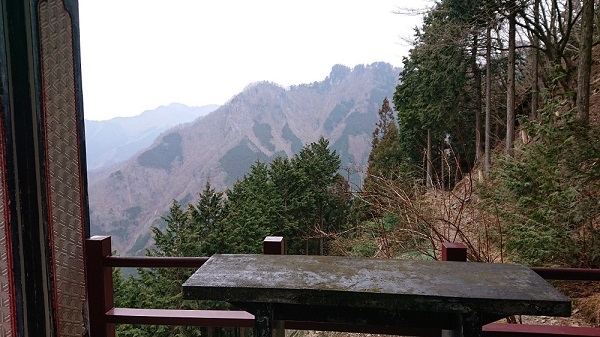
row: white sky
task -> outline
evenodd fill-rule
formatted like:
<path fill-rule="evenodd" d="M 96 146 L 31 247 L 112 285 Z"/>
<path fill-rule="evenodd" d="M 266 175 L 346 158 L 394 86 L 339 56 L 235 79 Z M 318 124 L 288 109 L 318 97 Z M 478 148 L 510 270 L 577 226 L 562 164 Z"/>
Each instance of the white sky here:
<path fill-rule="evenodd" d="M 251 83 L 266 80 L 286 86 L 324 80 L 335 63 L 351 66 L 381 61 L 400 67 L 409 47 L 403 39 L 413 36 L 413 27 L 421 25 L 421 18 L 394 14 L 399 7 L 423 7 L 424 0 L 176 0 L 79 0 L 84 108 L 85 119 L 102 120 L 120 116 L 131 116 L 175 102 L 193 106 L 224 103 Z"/>

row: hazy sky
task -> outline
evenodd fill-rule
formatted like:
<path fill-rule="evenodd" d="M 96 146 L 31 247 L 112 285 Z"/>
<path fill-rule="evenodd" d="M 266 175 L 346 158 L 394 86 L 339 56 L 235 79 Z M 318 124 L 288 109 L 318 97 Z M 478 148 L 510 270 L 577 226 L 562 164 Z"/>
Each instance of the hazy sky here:
<path fill-rule="evenodd" d="M 103 120 L 118 116 L 131 116 L 175 102 L 193 106 L 224 103 L 251 83 L 266 80 L 286 86 L 324 80 L 335 63 L 352 67 L 361 64 L 383 61 L 399 67 L 409 48 L 403 38 L 412 37 L 414 27 L 421 24 L 421 18 L 393 14 L 399 7 L 422 6 L 423 0 L 225 0 L 79 0 L 84 107 L 85 119 Z"/>

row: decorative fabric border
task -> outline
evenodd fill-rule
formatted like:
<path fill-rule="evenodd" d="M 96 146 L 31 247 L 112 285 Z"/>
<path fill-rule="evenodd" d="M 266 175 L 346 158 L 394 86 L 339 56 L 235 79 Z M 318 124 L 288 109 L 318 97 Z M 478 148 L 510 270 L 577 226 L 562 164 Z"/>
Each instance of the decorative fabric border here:
<path fill-rule="evenodd" d="M 48 222 L 50 238 L 51 260 L 54 291 L 54 316 L 58 336 L 82 336 L 85 331 L 83 314 L 85 297 L 84 252 L 83 195 L 80 154 L 81 148 L 78 135 L 77 103 L 72 22 L 70 14 L 65 7 L 62 0 L 49 0 L 39 2 L 39 25 L 42 75 L 43 121 L 45 148 L 46 190 L 48 201 Z"/>

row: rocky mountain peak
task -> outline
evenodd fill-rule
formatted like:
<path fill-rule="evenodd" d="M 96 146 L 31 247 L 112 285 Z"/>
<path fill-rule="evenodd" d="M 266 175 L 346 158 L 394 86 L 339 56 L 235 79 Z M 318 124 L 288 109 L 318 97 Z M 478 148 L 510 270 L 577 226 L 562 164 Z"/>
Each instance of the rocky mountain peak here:
<path fill-rule="evenodd" d="M 259 82 L 251 84 L 221 107 L 195 122 L 165 132 L 148 148 L 109 171 L 94 176 L 89 188 L 91 224 L 92 234 L 112 235 L 115 249 L 124 254 L 139 254 L 151 241 L 150 226 L 161 226 L 160 216 L 166 212 L 174 199 L 183 203 L 193 201 L 208 180 L 214 188 L 223 191 L 249 171 L 251 165 L 257 161 L 267 162 L 278 156 L 293 156 L 305 145 L 324 137 L 329 140 L 330 147 L 340 155 L 343 168 L 364 169 L 371 146 L 371 135 L 378 117 L 377 113 L 384 99 L 393 95 L 400 70 L 382 62 L 351 68 L 335 64 L 329 76 L 322 81 L 285 88 L 271 82 Z M 353 184 L 360 184 L 360 173 L 350 178 Z"/>

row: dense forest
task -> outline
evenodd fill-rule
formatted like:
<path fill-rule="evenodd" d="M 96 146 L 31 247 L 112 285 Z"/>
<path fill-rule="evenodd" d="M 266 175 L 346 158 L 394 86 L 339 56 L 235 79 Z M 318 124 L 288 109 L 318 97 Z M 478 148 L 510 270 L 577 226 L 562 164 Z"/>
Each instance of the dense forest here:
<path fill-rule="evenodd" d="M 285 236 L 289 254 L 320 254 L 391 258 L 438 259 L 441 241 L 461 242 L 467 245 L 469 261 L 516 262 L 537 266 L 600 267 L 600 123 L 596 92 L 600 87 L 599 11 L 594 11 L 595 1 L 511 0 L 439 0 L 425 11 L 423 25 L 415 30 L 412 48 L 405 60 L 394 96 L 383 101 L 373 133 L 372 148 L 361 188 L 352 188 L 340 169 L 339 155 L 330 149 L 326 138 L 305 146 L 292 158 L 279 157 L 268 163 L 256 162 L 249 173 L 224 192 L 214 190 L 208 182 L 195 204 L 182 205 L 174 202 L 165 220 L 166 228 L 153 228 L 155 247 L 146 253 L 152 256 L 209 256 L 216 253 L 260 253 L 263 237 L 270 235 Z M 126 307 L 193 308 L 219 307 L 223 304 L 186 301 L 181 300 L 181 284 L 193 271 L 170 269 L 149 269 L 127 278 L 116 271 L 116 305 Z M 202 329 L 120 325 L 118 335 L 200 336 Z"/>

